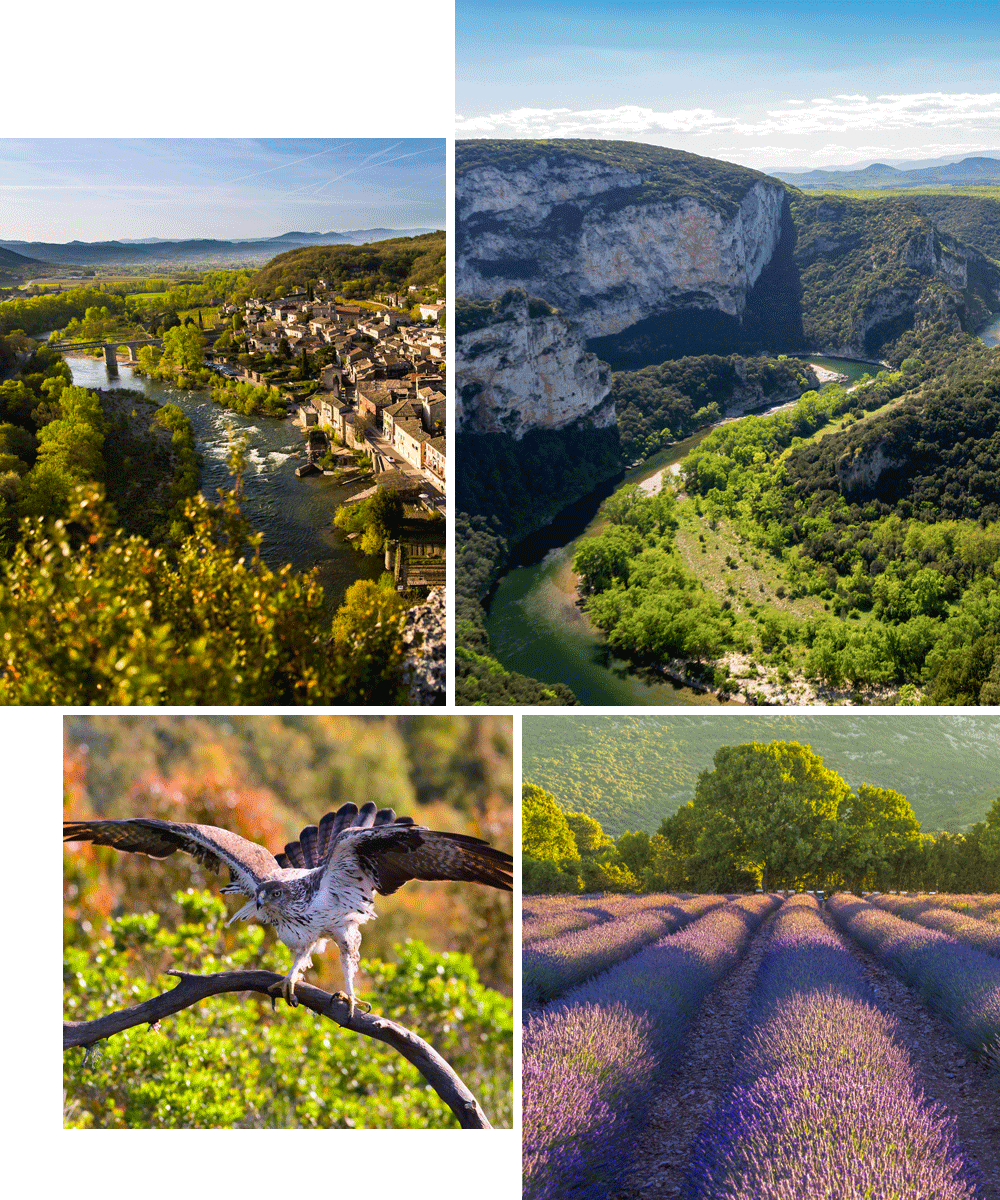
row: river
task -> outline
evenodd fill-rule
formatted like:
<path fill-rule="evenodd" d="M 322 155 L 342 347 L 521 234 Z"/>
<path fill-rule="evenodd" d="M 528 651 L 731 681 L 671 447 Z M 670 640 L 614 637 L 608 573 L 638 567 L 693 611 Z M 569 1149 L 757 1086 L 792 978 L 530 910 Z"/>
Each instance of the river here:
<path fill-rule="evenodd" d="M 203 457 L 201 492 L 210 500 L 218 500 L 218 488 L 233 485 L 226 461 L 229 451 L 231 429 L 237 437 L 246 433 L 249 443 L 249 465 L 244 481 L 244 511 L 254 528 L 264 533 L 261 555 L 273 570 L 290 563 L 297 572 L 317 567 L 328 607 L 335 608 L 342 603 L 347 587 L 360 578 L 377 579 L 385 567 L 380 559 L 361 555 L 331 523 L 338 504 L 371 484 L 361 483 L 338 487 L 330 477 L 319 475 L 298 479 L 294 469 L 305 460 L 302 430 L 290 421 L 262 417 L 248 418 L 213 403 L 207 390 L 185 391 L 170 384 L 135 375 L 131 368 L 120 366 L 118 380 L 108 378 L 104 359 L 67 357 L 75 384 L 91 388 L 125 387 L 140 390 L 159 404 L 173 403 L 182 409 L 191 421 L 198 450 Z"/>
<path fill-rule="evenodd" d="M 674 685 L 653 671 L 638 668 L 611 653 L 602 635 L 579 608 L 572 560 L 578 539 L 595 534 L 602 520 L 596 515 L 601 501 L 619 487 L 641 482 L 682 459 L 709 433 L 708 429 L 666 449 L 561 513 L 553 523 L 518 546 L 512 557 L 513 567 L 500 579 L 491 601 L 486 622 L 493 654 L 506 668 L 550 683 L 565 682 L 583 705 L 635 706 L 640 705 L 720 705 L 718 698 Z M 811 356 L 808 361 L 847 376 L 851 383 L 882 368 L 874 364 Z"/>

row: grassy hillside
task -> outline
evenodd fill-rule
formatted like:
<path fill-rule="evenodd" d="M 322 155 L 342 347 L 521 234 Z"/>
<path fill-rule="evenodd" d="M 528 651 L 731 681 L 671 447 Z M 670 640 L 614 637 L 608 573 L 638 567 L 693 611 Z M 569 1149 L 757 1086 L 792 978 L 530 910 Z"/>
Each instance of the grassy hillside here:
<path fill-rule="evenodd" d="M 322 277 L 339 286 L 353 280 L 365 281 L 358 294 L 385 289 L 404 290 L 411 284 L 420 287 L 436 284 L 445 273 L 445 232 L 436 232 L 413 237 L 395 238 L 364 245 L 332 245 L 301 248 L 278 255 L 251 279 L 251 284 L 258 295 L 269 298 Z"/>
<path fill-rule="evenodd" d="M 738 713 L 708 716 L 525 716 L 522 723 L 522 777 L 553 794 L 565 810 L 586 812 L 600 822 L 605 831 L 617 837 L 627 829 L 654 832 L 661 820 L 692 798 L 700 771 L 710 770 L 716 748 L 751 741 L 793 740 L 808 745 L 855 788 L 863 782 L 903 792 L 908 798 L 925 832 L 944 828 L 958 833 L 981 820 L 997 795 L 1000 776 L 1000 742 L 997 718 L 974 715 L 853 715 L 795 716 Z"/>

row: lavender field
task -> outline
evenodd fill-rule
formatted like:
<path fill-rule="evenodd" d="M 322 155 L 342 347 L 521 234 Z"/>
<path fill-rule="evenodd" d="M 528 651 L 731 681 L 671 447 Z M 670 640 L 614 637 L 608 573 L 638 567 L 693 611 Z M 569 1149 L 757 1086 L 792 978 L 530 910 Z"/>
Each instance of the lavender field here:
<path fill-rule="evenodd" d="M 564 897 L 560 908 L 548 898 L 525 897 L 526 924 L 549 935 L 525 940 L 523 1060 L 524 1196 L 529 1200 L 825 1200 L 1000 1200 L 1000 958 L 969 942 L 970 921 L 992 933 L 993 897 L 858 897 L 842 892 L 821 905 L 812 895 Z M 704 1091 L 711 1071 L 712 1084 L 705 1106 L 693 1113 L 684 1104 Z M 740 1005 L 726 1007 L 727 991 L 741 978 Z M 576 923 L 584 912 L 596 918 L 584 926 Z M 942 927 L 920 923 L 926 913 Z M 657 935 L 656 921 L 672 925 Z"/>

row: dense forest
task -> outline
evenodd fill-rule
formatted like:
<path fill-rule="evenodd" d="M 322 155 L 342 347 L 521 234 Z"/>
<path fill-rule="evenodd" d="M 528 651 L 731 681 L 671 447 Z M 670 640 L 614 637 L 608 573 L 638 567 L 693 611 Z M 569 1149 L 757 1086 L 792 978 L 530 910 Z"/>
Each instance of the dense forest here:
<path fill-rule="evenodd" d="M 815 376 L 807 363 L 784 356 L 748 358 L 736 355 L 685 356 L 636 371 L 615 372 L 612 390 L 623 457 L 627 460 L 650 457 L 659 450 L 720 419 L 722 415 L 739 409 L 763 407 L 796 397 L 815 385 Z"/>
<path fill-rule="evenodd" d="M 145 815 L 220 825 L 275 850 L 343 802 L 376 801 L 433 828 L 479 836 L 508 851 L 512 848 L 512 731 L 510 717 L 69 717 L 65 727 L 65 819 Z M 455 1119 L 411 1066 L 385 1047 L 280 1003 L 274 1012 L 266 998 L 217 996 L 162 1022 L 162 1026 L 109 1038 L 86 1063 L 81 1050 L 66 1054 L 66 1124 L 86 1128 L 153 1127 L 455 1127 Z M 364 927 L 359 992 L 381 1013 L 426 1038 L 456 1069 L 498 1127 L 512 1121 L 512 904 L 510 894 L 463 883 L 412 883 L 378 902 L 378 918 Z M 169 989 L 168 968 L 201 972 L 259 968 L 287 972 L 288 950 L 254 922 L 225 928 L 226 906 L 217 877 L 184 854 L 160 861 L 82 844 L 66 848 L 64 885 L 66 1017 L 75 1020 L 95 1018 Z M 317 954 L 307 979 L 331 992 L 341 985 L 337 954 Z"/>
<path fill-rule="evenodd" d="M 809 747 L 792 740 L 724 745 L 715 750 L 710 766 L 699 773 L 691 800 L 661 818 L 657 827 L 623 832 L 615 839 L 588 812 L 572 811 L 562 798 L 526 780 L 522 794 L 523 888 L 526 894 L 542 892 L 730 892 L 785 889 L 914 889 L 972 893 L 994 890 L 1000 867 L 1000 797 L 996 797 L 983 818 L 962 833 L 924 833 L 906 796 L 895 789 L 862 781 L 854 788 Z"/>

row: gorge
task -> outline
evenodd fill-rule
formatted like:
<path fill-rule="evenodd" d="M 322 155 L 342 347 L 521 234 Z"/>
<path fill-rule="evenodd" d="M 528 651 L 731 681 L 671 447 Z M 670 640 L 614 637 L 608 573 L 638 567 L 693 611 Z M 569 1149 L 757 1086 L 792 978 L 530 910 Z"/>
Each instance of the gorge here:
<path fill-rule="evenodd" d="M 991 258 L 944 231 L 914 207 L 893 201 L 807 195 L 747 168 L 631 142 L 472 142 L 456 147 L 458 487 L 460 566 L 457 588 L 467 629 L 483 629 L 479 606 L 517 545 L 585 495 L 607 490 L 629 461 L 656 456 L 714 420 L 749 410 L 747 388 L 683 396 L 657 385 L 670 404 L 624 425 L 619 388 L 608 368 L 645 375 L 664 360 L 730 362 L 727 369 L 759 372 L 778 355 L 831 356 L 875 363 L 858 371 L 898 365 L 924 336 L 966 338 L 1000 307 L 1000 270 Z M 792 398 L 817 386 L 806 365 L 789 360 Z M 487 623 L 494 643 L 502 639 L 493 613 Z M 472 639 L 480 655 L 487 644 L 480 632 Z"/>

